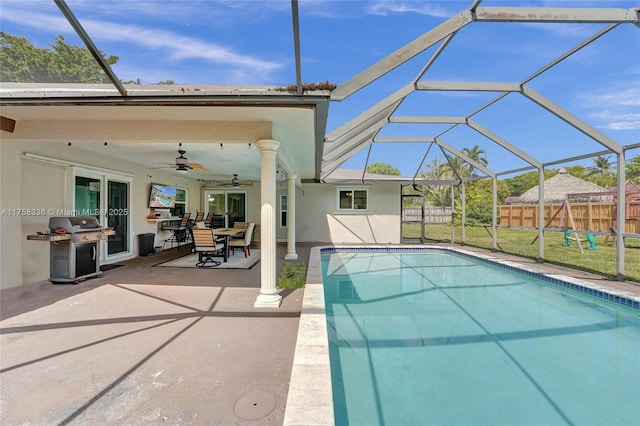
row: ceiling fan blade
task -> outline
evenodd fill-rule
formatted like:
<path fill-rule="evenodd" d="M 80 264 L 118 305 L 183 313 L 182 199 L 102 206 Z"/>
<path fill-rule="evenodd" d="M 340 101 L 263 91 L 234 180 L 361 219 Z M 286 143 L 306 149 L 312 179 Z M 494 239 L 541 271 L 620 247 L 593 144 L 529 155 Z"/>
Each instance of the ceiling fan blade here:
<path fill-rule="evenodd" d="M 151 167 L 148 169 L 155 169 L 170 168 L 174 168 L 176 167 L 175 164 L 167 163 L 160 163 L 166 165 L 155 167 Z"/>
<path fill-rule="evenodd" d="M 211 170 L 210 170 L 206 168 L 201 164 L 197 163 L 187 163 L 186 166 L 191 168 L 192 169 L 197 172 L 206 173 L 211 173 Z"/>

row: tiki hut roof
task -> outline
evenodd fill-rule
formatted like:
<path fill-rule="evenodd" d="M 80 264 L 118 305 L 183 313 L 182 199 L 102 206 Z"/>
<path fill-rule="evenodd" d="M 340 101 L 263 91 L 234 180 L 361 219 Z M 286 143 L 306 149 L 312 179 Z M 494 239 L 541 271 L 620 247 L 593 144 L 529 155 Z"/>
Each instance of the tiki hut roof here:
<path fill-rule="evenodd" d="M 604 201 L 609 198 L 596 195 L 598 193 L 607 192 L 607 190 L 597 185 L 578 178 L 571 175 L 563 168 L 556 175 L 544 181 L 544 201 L 546 204 L 551 203 L 561 203 L 566 199 L 568 194 L 585 194 L 585 198 L 594 201 Z M 539 186 L 537 185 L 521 195 L 521 200 L 526 203 L 537 203 L 539 194 Z"/>

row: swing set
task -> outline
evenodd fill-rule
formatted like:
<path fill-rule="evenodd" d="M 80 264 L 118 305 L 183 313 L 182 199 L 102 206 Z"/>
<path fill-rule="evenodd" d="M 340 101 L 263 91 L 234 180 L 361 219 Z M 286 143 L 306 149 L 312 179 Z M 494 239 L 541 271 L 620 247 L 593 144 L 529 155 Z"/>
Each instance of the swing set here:
<path fill-rule="evenodd" d="M 562 246 L 567 247 L 571 245 L 574 240 L 577 244 L 582 255 L 584 253 L 582 243 L 587 241 L 587 250 L 595 250 L 597 247 L 594 236 L 592 233 L 585 234 L 583 239 L 577 230 L 568 199 L 565 199 L 562 205 L 551 217 L 546 223 L 544 228 L 547 228 L 560 213 L 559 226 L 561 229 L 565 229 Z M 534 244 L 538 237 L 537 235 L 530 244 Z M 567 221 L 567 225 L 565 225 L 565 220 Z M 571 227 L 569 231 L 569 224 Z M 574 236 L 571 235 L 573 231 Z"/>

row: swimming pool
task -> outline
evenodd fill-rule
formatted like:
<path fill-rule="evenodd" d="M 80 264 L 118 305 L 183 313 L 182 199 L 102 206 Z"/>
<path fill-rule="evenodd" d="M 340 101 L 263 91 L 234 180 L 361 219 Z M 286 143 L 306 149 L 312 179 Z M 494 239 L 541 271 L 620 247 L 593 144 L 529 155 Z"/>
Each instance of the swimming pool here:
<path fill-rule="evenodd" d="M 336 249 L 325 250 L 321 256 L 335 419 L 337 425 L 369 425 L 476 424 L 489 425 L 562 424 L 615 425 L 638 424 L 640 417 L 636 408 L 640 400 L 640 303 L 636 300 L 609 294 L 534 273 L 518 273 L 513 266 L 481 260 L 445 249 L 388 250 Z"/>

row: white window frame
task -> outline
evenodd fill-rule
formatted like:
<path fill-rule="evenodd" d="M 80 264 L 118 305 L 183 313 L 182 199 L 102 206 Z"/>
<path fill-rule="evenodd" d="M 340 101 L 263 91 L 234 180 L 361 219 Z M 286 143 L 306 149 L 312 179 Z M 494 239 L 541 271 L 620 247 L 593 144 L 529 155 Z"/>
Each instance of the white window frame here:
<path fill-rule="evenodd" d="M 370 200 L 369 195 L 369 188 L 365 187 L 336 187 L 336 210 L 340 212 L 365 212 L 369 210 L 369 204 Z M 340 203 L 340 193 L 345 191 L 349 191 L 353 192 L 358 191 L 364 191 L 366 194 L 366 205 L 364 209 L 358 209 L 354 208 L 354 201 L 353 203 L 354 198 L 352 196 L 351 204 L 351 208 L 341 208 Z"/>

